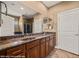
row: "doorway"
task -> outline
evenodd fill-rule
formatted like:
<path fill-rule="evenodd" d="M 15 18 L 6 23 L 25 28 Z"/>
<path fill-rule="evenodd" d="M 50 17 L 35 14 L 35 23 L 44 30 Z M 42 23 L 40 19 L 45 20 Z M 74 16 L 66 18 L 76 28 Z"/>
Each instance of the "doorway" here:
<path fill-rule="evenodd" d="M 69 10 L 62 12 L 58 14 L 58 48 L 71 52 L 77 54 L 79 54 L 79 8 L 77 8 L 75 9 Z"/>
<path fill-rule="evenodd" d="M 24 25 L 24 33 L 32 33 L 32 24 L 27 23 L 25 24 Z"/>

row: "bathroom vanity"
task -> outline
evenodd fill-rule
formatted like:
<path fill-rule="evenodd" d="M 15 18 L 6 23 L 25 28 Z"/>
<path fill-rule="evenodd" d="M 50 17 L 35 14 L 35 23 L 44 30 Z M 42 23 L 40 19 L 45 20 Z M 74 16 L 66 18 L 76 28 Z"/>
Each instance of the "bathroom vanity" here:
<path fill-rule="evenodd" d="M 48 56 L 50 52 L 54 50 L 56 43 L 56 33 L 42 33 L 38 34 L 33 34 L 27 35 L 23 35 L 19 37 L 20 36 L 16 37 L 11 38 L 13 37 L 9 38 L 9 36 L 7 40 L 6 38 L 2 41 L 0 37 L 0 43 L 1 41 L 0 46 L 0 57 L 17 57 L 22 58 L 20 57 L 25 58 L 42 58 Z"/>

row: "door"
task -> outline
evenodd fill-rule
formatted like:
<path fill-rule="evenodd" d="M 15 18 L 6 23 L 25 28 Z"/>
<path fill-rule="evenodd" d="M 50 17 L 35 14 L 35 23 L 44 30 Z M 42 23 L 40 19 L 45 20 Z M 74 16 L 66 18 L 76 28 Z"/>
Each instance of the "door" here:
<path fill-rule="evenodd" d="M 27 24 L 27 33 L 31 33 L 31 24 Z"/>
<path fill-rule="evenodd" d="M 62 12 L 58 14 L 58 48 L 71 52 L 77 54 L 79 54 L 79 8 L 75 8 L 77 9 L 74 9 Z"/>
<path fill-rule="evenodd" d="M 29 24 L 24 24 L 24 33 L 32 33 L 32 28 L 31 24 L 27 23 Z"/>

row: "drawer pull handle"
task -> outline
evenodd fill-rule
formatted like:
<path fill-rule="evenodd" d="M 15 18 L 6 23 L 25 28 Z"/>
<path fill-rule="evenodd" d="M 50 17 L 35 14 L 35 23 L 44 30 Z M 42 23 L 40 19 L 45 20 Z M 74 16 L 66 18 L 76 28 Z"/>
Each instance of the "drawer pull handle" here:
<path fill-rule="evenodd" d="M 19 50 L 14 52 L 11 54 L 15 54 L 21 52 L 23 50 Z"/>

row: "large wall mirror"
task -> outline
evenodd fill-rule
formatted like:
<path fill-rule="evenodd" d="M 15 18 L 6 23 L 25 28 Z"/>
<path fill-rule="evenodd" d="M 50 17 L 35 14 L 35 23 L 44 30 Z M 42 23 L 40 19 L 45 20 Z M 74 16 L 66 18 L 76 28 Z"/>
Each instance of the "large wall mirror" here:
<path fill-rule="evenodd" d="M 19 17 L 14 15 L 15 14 L 11 14 L 16 12 L 15 11 L 9 8 L 8 7 L 5 3 L 0 1 L 0 36 L 5 36 L 14 35 L 15 32 L 20 31 L 19 26 Z"/>

